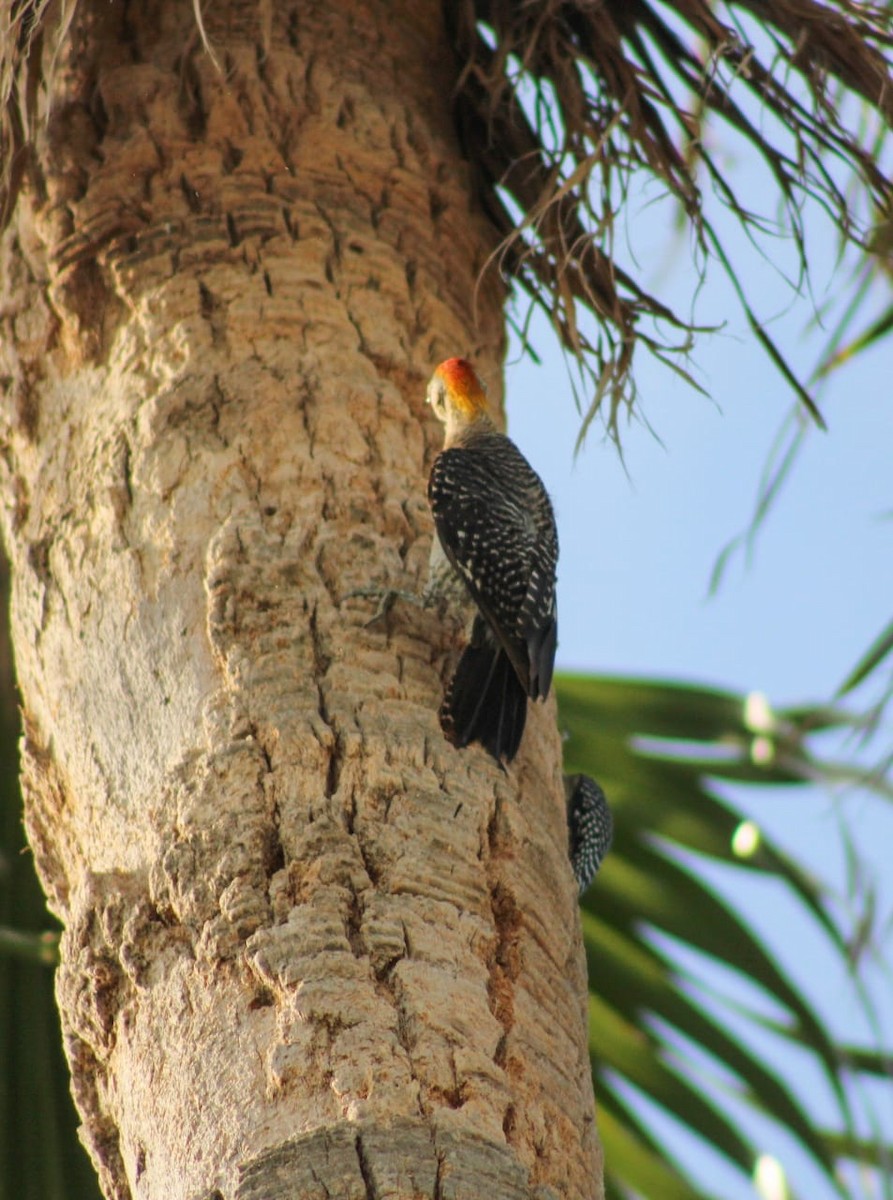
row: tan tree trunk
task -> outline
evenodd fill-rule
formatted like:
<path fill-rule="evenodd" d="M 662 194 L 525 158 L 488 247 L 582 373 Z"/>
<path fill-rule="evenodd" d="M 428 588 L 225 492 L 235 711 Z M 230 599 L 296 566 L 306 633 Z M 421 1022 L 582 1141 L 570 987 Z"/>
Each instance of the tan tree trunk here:
<path fill-rule="evenodd" d="M 205 4 L 205 21 L 219 71 L 200 44 L 190 4 L 82 0 L 59 53 L 53 25 L 45 30 L 38 163 L 6 236 L 3 271 L 4 531 L 14 567 L 14 637 L 23 703 L 26 822 L 43 883 L 66 928 L 57 990 L 84 1138 L 109 1197 L 586 1197 L 601 1195 L 585 1034 L 584 970 L 559 783 L 560 748 L 553 704 L 533 709 L 519 760 L 502 774 L 479 748 L 459 753 L 445 743 L 435 714 L 466 614 L 437 615 L 400 602 L 383 622 L 367 627 L 375 602 L 347 594 L 371 582 L 420 589 L 432 538 L 424 482 L 441 434 L 423 405 L 425 380 L 440 357 L 459 352 L 475 357 L 499 404 L 503 290 L 492 272 L 479 276 L 494 243 L 453 130 L 450 101 L 458 68 L 446 44 L 439 0 Z"/>

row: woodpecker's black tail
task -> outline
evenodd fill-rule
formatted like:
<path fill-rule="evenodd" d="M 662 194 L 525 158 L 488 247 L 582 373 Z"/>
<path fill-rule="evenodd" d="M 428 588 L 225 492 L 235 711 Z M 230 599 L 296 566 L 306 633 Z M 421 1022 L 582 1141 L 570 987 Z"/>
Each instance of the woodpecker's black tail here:
<path fill-rule="evenodd" d="M 527 710 L 527 695 L 507 655 L 491 636 L 485 622 L 478 615 L 474 623 L 471 641 L 464 651 L 448 687 L 440 711 L 441 726 L 447 739 L 459 749 L 477 741 L 498 761 L 511 762 L 517 753 L 524 732 Z"/>

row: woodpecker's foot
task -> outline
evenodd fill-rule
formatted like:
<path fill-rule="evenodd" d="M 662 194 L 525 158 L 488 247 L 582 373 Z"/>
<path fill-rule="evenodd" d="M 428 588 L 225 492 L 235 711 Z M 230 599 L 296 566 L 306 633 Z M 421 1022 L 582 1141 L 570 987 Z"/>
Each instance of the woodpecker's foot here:
<path fill-rule="evenodd" d="M 371 586 L 352 590 L 345 595 L 344 599 L 360 597 L 367 598 L 376 598 L 379 602 L 377 609 L 371 618 L 364 623 L 365 627 L 371 626 L 389 613 L 395 601 L 400 599 L 420 607 L 426 607 L 426 600 L 418 594 L 397 589 L 389 589 Z"/>

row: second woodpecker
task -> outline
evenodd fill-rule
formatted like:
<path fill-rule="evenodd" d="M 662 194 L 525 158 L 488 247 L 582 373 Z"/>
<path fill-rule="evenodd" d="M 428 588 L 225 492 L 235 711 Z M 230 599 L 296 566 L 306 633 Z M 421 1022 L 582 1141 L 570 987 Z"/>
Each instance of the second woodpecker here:
<path fill-rule="evenodd" d="M 438 537 L 432 556 L 432 580 L 436 576 L 438 547 L 462 581 L 478 609 L 471 636 L 445 694 L 439 717 L 446 737 L 458 747 L 478 741 L 498 760 L 510 762 L 518 751 L 526 721 L 527 698 L 546 698 L 551 684 L 557 640 L 556 579 L 558 544 L 554 513 L 542 481 L 510 439 L 496 429 L 487 414 L 485 390 L 469 362 L 451 357 L 437 367 L 427 389 L 427 400 L 445 427 L 444 449 L 434 461 L 427 491 Z"/>

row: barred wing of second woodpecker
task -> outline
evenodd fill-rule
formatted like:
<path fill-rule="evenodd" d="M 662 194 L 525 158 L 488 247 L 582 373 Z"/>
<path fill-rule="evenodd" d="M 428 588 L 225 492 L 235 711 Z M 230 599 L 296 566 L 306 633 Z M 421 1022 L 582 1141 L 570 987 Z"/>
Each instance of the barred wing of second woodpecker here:
<path fill-rule="evenodd" d="M 583 894 L 592 882 L 612 844 L 613 836 L 613 817 L 603 790 L 595 780 L 585 774 L 564 775 L 568 825 L 568 843 L 569 857 L 579 893 Z"/>
<path fill-rule="evenodd" d="M 551 683 L 557 639 L 555 583 L 558 543 L 553 510 L 542 481 L 508 437 L 488 429 L 443 452 L 436 459 L 430 476 L 428 494 L 438 537 L 449 560 L 461 576 L 488 626 L 508 657 L 526 695 L 536 699 L 547 695 Z"/>

